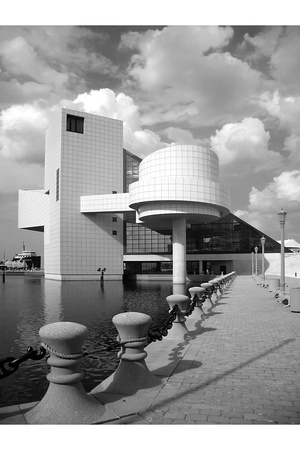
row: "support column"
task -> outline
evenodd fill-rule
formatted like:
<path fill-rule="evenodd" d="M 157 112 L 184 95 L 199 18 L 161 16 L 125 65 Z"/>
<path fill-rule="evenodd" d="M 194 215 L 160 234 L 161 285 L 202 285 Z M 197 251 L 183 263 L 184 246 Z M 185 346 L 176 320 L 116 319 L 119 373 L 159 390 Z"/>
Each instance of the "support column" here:
<path fill-rule="evenodd" d="M 186 285 L 186 218 L 181 218 L 179 219 L 173 219 L 173 233 L 172 237 L 173 241 L 173 286 L 175 289 L 177 285 L 184 286 Z"/>
<path fill-rule="evenodd" d="M 199 274 L 202 274 L 203 272 L 203 260 L 199 260 Z"/>

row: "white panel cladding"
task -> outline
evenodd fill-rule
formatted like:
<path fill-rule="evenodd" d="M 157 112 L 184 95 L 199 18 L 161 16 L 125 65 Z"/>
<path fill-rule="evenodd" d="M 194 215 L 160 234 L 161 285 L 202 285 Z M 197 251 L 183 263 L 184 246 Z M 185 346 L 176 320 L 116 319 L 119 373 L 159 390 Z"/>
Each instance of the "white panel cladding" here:
<path fill-rule="evenodd" d="M 127 212 L 132 210 L 129 206 L 129 195 L 127 192 L 122 194 L 113 194 L 101 195 L 81 196 L 80 201 L 80 209 L 81 213 L 102 212 Z"/>
<path fill-rule="evenodd" d="M 26 229 L 27 228 L 44 227 L 42 226 L 48 225 L 49 215 L 49 196 L 44 193 L 44 190 L 19 190 L 18 213 L 18 227 Z"/>
<path fill-rule="evenodd" d="M 144 220 L 147 224 L 147 218 L 156 215 L 164 216 L 170 214 L 171 209 L 173 214 L 189 214 L 189 221 L 193 223 L 192 215 L 194 214 L 195 223 L 199 222 L 199 215 L 204 214 L 205 204 L 210 211 L 205 219 L 209 221 L 209 216 L 213 219 L 229 212 L 230 199 L 228 190 L 219 184 L 219 161 L 217 156 L 212 150 L 193 145 L 176 145 L 159 150 L 149 155 L 139 164 L 139 180 L 129 186 L 129 206 L 137 211 L 139 220 Z M 198 208 L 194 205 L 198 203 Z"/>

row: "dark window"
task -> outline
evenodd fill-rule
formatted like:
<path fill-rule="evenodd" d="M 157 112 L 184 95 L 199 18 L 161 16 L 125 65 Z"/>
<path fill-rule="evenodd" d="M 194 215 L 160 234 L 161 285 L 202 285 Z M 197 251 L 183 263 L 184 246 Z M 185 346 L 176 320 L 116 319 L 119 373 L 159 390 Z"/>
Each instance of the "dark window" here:
<path fill-rule="evenodd" d="M 59 177 L 59 167 L 56 171 L 56 201 L 60 200 L 59 199 L 59 180 L 60 182 Z"/>
<path fill-rule="evenodd" d="M 129 254 L 134 253 L 171 253 L 172 251 L 171 237 L 169 233 L 163 234 L 147 228 L 140 224 L 135 224 L 135 213 L 127 213 L 126 216 L 125 234 L 126 238 L 125 249 L 125 253 Z"/>
<path fill-rule="evenodd" d="M 112 194 L 117 194 L 117 191 L 112 191 Z"/>
<path fill-rule="evenodd" d="M 117 217 L 112 217 L 112 222 L 117 222 Z"/>
<path fill-rule="evenodd" d="M 67 118 L 67 131 L 79 133 L 83 134 L 84 126 L 83 127 L 84 122 L 84 118 L 82 117 L 70 115 L 68 113 Z"/>
<path fill-rule="evenodd" d="M 113 230 L 112 233 L 113 235 L 117 235 L 117 230 Z"/>

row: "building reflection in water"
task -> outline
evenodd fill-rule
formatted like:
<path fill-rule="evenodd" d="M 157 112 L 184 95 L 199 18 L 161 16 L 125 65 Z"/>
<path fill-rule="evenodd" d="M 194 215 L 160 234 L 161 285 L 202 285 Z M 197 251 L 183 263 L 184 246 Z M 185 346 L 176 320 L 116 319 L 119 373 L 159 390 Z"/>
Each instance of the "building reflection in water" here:
<path fill-rule="evenodd" d="M 58 322 L 63 320 L 62 301 L 62 282 L 46 279 L 44 281 L 44 318 L 45 324 L 53 323 Z"/>

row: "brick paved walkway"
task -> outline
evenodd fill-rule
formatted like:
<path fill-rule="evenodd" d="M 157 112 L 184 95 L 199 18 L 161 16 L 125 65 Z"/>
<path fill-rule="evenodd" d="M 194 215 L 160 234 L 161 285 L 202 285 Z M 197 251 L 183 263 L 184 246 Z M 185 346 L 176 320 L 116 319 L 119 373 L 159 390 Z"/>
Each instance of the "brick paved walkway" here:
<path fill-rule="evenodd" d="M 300 313 L 293 313 L 275 300 L 274 294 L 261 287 L 250 277 L 238 276 L 212 311 L 210 317 L 202 322 L 200 327 L 188 320 L 187 325 L 192 332 L 185 342 L 173 346 L 169 354 L 169 360 L 174 356 L 178 363 L 165 385 L 157 395 L 148 411 L 121 419 L 122 423 L 179 424 L 300 424 Z M 154 352 L 150 352 L 146 361 L 150 370 L 156 365 Z M 163 342 L 151 344 L 156 347 L 156 352 Z"/>
<path fill-rule="evenodd" d="M 162 386 L 139 392 L 135 395 L 124 399 L 111 395 L 105 399 L 105 393 L 98 397 L 117 416 L 110 424 L 300 424 L 300 313 L 293 313 L 290 308 L 284 308 L 267 289 L 261 287 L 249 276 L 238 276 L 224 295 L 210 312 L 208 318 L 197 322 L 190 316 L 187 321 L 187 326 L 190 332 L 183 342 L 169 341 L 165 340 L 153 343 L 146 348 L 148 355 L 146 362 L 150 370 L 166 383 Z M 13 423 L 6 420 L 0 409 L 0 423 Z"/>

